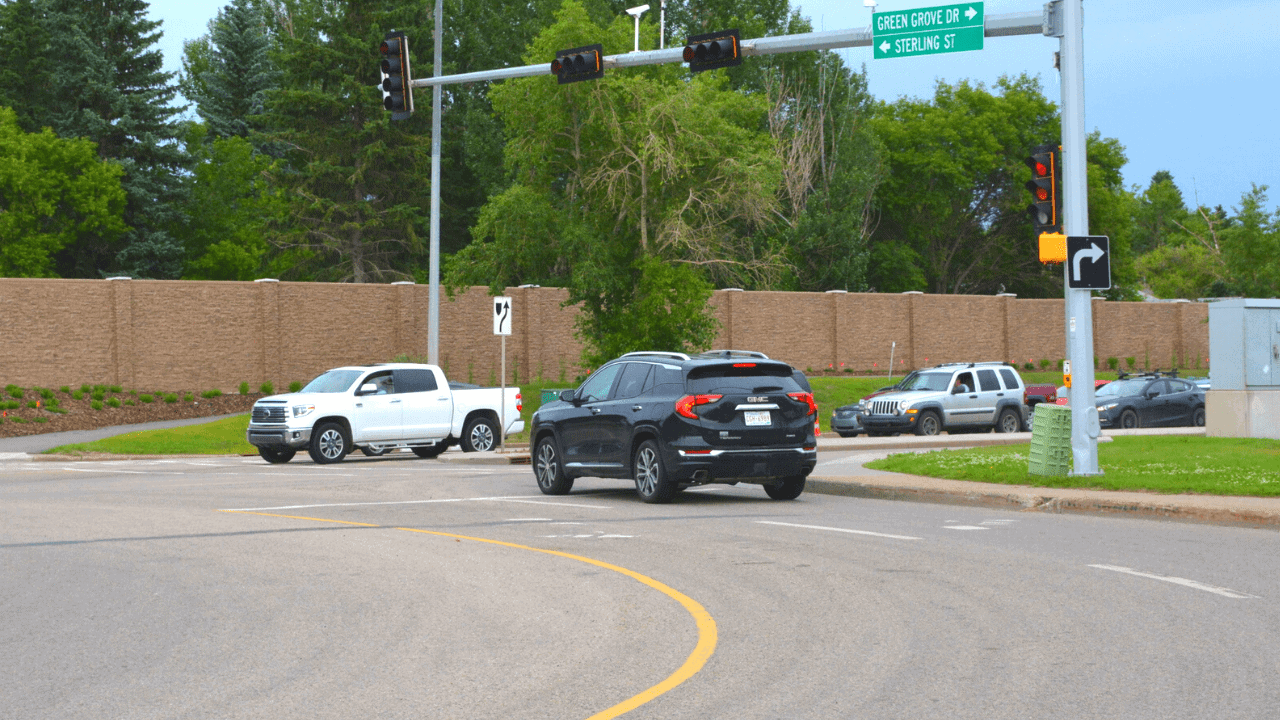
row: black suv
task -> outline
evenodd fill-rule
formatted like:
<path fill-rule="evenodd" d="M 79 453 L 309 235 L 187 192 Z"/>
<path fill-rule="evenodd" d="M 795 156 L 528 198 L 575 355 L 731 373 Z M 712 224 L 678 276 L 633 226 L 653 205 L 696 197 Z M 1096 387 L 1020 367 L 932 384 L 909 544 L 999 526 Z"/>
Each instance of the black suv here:
<path fill-rule="evenodd" d="M 568 494 L 576 477 L 632 478 L 641 499 L 650 503 L 668 502 L 679 490 L 693 485 L 750 483 L 762 485 L 770 498 L 788 500 L 798 497 L 816 463 L 815 421 L 818 411 L 809 388 L 799 384 L 792 366 L 751 351 L 718 351 L 691 357 L 682 353 L 639 352 L 627 354 L 598 368 L 578 389 L 562 391 L 560 399 L 543 405 L 532 417 L 533 469 L 541 492 L 551 495 Z"/>

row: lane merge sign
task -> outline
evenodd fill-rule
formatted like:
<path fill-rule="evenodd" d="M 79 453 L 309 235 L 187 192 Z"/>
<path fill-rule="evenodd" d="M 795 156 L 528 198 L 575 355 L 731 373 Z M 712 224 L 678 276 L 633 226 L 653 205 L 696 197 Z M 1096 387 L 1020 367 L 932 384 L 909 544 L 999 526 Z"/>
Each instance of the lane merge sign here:
<path fill-rule="evenodd" d="M 984 33 L 984 9 L 982 1 L 910 10 L 874 13 L 872 17 L 873 37 L 873 58 L 880 59 L 977 50 L 983 49 Z"/>
<path fill-rule="evenodd" d="M 1068 288 L 1075 289 L 1105 290 L 1111 288 L 1109 238 L 1105 236 L 1067 236 Z"/>
<path fill-rule="evenodd" d="M 504 336 L 508 336 L 512 334 L 512 324 L 511 301 L 511 297 L 494 297 L 494 307 L 493 330 L 494 335 Z"/>

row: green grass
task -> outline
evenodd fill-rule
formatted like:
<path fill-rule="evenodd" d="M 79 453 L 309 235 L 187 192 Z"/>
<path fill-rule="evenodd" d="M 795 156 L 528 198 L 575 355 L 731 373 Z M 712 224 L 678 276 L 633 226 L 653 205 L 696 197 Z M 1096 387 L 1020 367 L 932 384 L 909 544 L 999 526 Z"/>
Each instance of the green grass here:
<path fill-rule="evenodd" d="M 250 416 L 246 414 L 206 423 L 161 430 L 141 431 L 104 439 L 100 441 L 63 446 L 47 451 L 51 454 L 95 452 L 121 454 L 154 455 L 183 454 L 256 454 L 256 448 L 246 442 L 245 436 Z"/>
<path fill-rule="evenodd" d="M 1280 441 L 1248 438 L 1210 438 L 1194 436 L 1121 436 L 1098 446 L 1099 464 L 1104 474 L 1096 477 L 1044 477 L 1028 474 L 1029 445 L 899 454 L 866 464 L 868 468 L 933 477 L 1007 484 L 1116 490 L 1143 490 L 1161 493 L 1195 493 L 1221 495 L 1280 496 Z"/>

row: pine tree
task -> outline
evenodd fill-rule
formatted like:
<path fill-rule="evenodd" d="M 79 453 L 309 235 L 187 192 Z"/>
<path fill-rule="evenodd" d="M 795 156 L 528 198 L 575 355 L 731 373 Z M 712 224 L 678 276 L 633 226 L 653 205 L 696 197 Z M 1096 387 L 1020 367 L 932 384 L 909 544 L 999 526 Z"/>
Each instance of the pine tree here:
<path fill-rule="evenodd" d="M 250 5 L 251 0 L 235 0 L 223 8 L 209 26 L 207 66 L 196 73 L 195 82 L 187 84 L 198 114 L 208 124 L 210 137 L 247 137 L 252 129 L 252 118 L 262 114 L 267 91 L 276 85 L 279 73 L 274 69 L 269 57 L 270 42 L 261 13 Z"/>
<path fill-rule="evenodd" d="M 121 164 L 125 174 L 122 183 L 128 197 L 124 219 L 130 228 L 120 247 L 99 247 L 95 252 L 65 253 L 59 257 L 58 272 L 64 276 L 94 277 L 117 272 L 137 277 L 176 278 L 182 270 L 183 250 L 174 233 L 181 233 L 186 220 L 180 174 L 189 161 L 179 141 L 181 127 L 175 118 L 185 107 L 171 105 L 176 93 L 172 73 L 161 72 L 162 56 L 154 46 L 160 37 L 159 22 L 148 19 L 146 0 L 36 0 L 46 8 L 48 27 L 58 29 L 59 52 L 49 58 L 55 70 L 50 86 L 49 121 L 55 132 L 62 138 L 84 137 L 96 142 L 99 156 Z"/>
<path fill-rule="evenodd" d="M 0 5 L 0 105 L 12 108 L 15 112 L 19 126 L 25 131 L 34 132 L 47 123 L 45 108 L 50 77 L 46 63 L 49 35 L 36 0 L 11 0 Z"/>

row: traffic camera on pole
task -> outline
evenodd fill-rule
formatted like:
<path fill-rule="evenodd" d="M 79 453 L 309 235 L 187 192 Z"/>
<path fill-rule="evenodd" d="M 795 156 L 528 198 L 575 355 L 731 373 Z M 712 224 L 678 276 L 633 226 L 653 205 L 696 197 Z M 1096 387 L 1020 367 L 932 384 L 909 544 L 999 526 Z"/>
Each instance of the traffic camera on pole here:
<path fill-rule="evenodd" d="M 404 120 L 409 118 L 414 110 L 411 84 L 411 75 L 408 39 L 404 32 L 392 31 L 387 33 L 380 47 L 381 61 L 380 65 L 384 108 L 392 113 L 392 120 Z"/>
<path fill-rule="evenodd" d="M 739 30 L 732 29 L 693 36 L 689 38 L 683 50 L 683 60 L 689 64 L 690 71 L 695 73 L 713 69 L 740 65 L 742 61 Z"/>
<path fill-rule="evenodd" d="M 1040 259 L 1041 263 L 1060 263 L 1065 261 L 1065 237 L 1062 233 L 1062 221 L 1061 216 L 1062 202 L 1060 148 L 1052 144 L 1036 146 L 1025 162 L 1032 171 L 1032 179 L 1025 184 L 1034 197 L 1028 209 L 1038 234 Z"/>
<path fill-rule="evenodd" d="M 551 73 L 557 76 L 559 85 L 602 78 L 604 74 L 603 59 L 603 47 L 601 43 L 577 48 L 557 51 L 555 59 L 551 62 Z"/>

